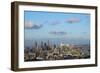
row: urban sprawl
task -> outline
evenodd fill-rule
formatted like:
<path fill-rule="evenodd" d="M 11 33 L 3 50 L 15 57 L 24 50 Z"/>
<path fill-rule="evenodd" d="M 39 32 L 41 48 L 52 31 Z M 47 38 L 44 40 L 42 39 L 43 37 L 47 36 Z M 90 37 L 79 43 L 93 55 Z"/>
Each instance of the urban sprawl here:
<path fill-rule="evenodd" d="M 35 40 L 34 45 L 34 47 L 30 48 L 28 47 L 24 49 L 24 61 L 38 61 L 53 60 L 62 60 L 66 59 L 64 60 L 71 59 L 85 59 L 90 58 L 90 52 L 89 48 L 86 48 L 85 51 L 84 51 L 82 46 L 75 45 L 71 44 L 66 44 L 62 43 L 58 45 L 60 46 L 55 45 L 57 44 L 52 45 L 49 43 L 49 39 L 47 42 L 41 42 L 39 45 Z"/>

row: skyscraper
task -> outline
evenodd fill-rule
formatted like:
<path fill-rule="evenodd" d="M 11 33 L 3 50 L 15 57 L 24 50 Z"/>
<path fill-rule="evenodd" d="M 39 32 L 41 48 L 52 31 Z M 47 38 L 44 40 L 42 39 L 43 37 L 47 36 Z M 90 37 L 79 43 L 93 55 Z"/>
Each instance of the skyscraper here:
<path fill-rule="evenodd" d="M 43 41 L 41 41 L 41 48 L 44 49 Z"/>
<path fill-rule="evenodd" d="M 35 49 L 38 48 L 38 45 L 36 41 L 35 42 Z"/>

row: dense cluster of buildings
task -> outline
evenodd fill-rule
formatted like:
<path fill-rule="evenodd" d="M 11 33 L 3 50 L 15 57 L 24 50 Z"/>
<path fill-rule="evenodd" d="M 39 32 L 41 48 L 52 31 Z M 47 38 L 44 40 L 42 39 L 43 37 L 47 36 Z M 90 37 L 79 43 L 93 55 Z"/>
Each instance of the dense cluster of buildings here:
<path fill-rule="evenodd" d="M 85 58 L 89 58 L 90 56 L 85 54 L 81 49 L 82 47 L 77 46 L 69 44 L 67 44 L 61 43 L 58 47 L 56 44 L 52 45 L 48 42 L 50 41 L 46 42 L 41 42 L 41 44 L 36 43 L 38 42 L 33 43 L 35 44 L 34 47 L 30 48 L 28 48 L 28 47 L 24 49 L 24 60 L 27 61 L 36 61 L 51 60 L 57 60 L 72 59 L 78 59 Z"/>

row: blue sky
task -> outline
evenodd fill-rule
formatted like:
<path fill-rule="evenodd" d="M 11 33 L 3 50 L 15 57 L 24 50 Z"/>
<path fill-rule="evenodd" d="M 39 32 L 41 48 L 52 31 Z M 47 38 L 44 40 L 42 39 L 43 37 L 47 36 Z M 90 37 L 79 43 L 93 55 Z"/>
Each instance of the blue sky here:
<path fill-rule="evenodd" d="M 59 12 L 47 12 L 37 11 L 39 12 L 35 11 L 26 11 L 24 12 L 24 16 L 25 20 L 24 18 L 25 27 L 24 32 L 26 41 L 27 40 L 41 39 L 48 38 L 57 38 L 72 39 L 90 39 L 90 16 L 89 14 L 77 13 L 67 13 L 67 12 L 65 13 L 61 12 L 63 13 Z"/>

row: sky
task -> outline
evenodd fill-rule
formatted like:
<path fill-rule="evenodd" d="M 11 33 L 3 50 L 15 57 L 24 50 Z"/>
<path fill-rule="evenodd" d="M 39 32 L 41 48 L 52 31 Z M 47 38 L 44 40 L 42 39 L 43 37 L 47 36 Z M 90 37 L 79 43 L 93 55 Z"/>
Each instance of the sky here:
<path fill-rule="evenodd" d="M 69 13 L 65 12 L 67 13 L 59 12 L 51 12 L 35 11 L 24 11 L 24 36 L 25 34 L 24 39 L 27 40 L 42 39 L 46 38 L 50 39 L 55 38 L 72 39 L 90 39 L 90 14 L 78 13 Z"/>

